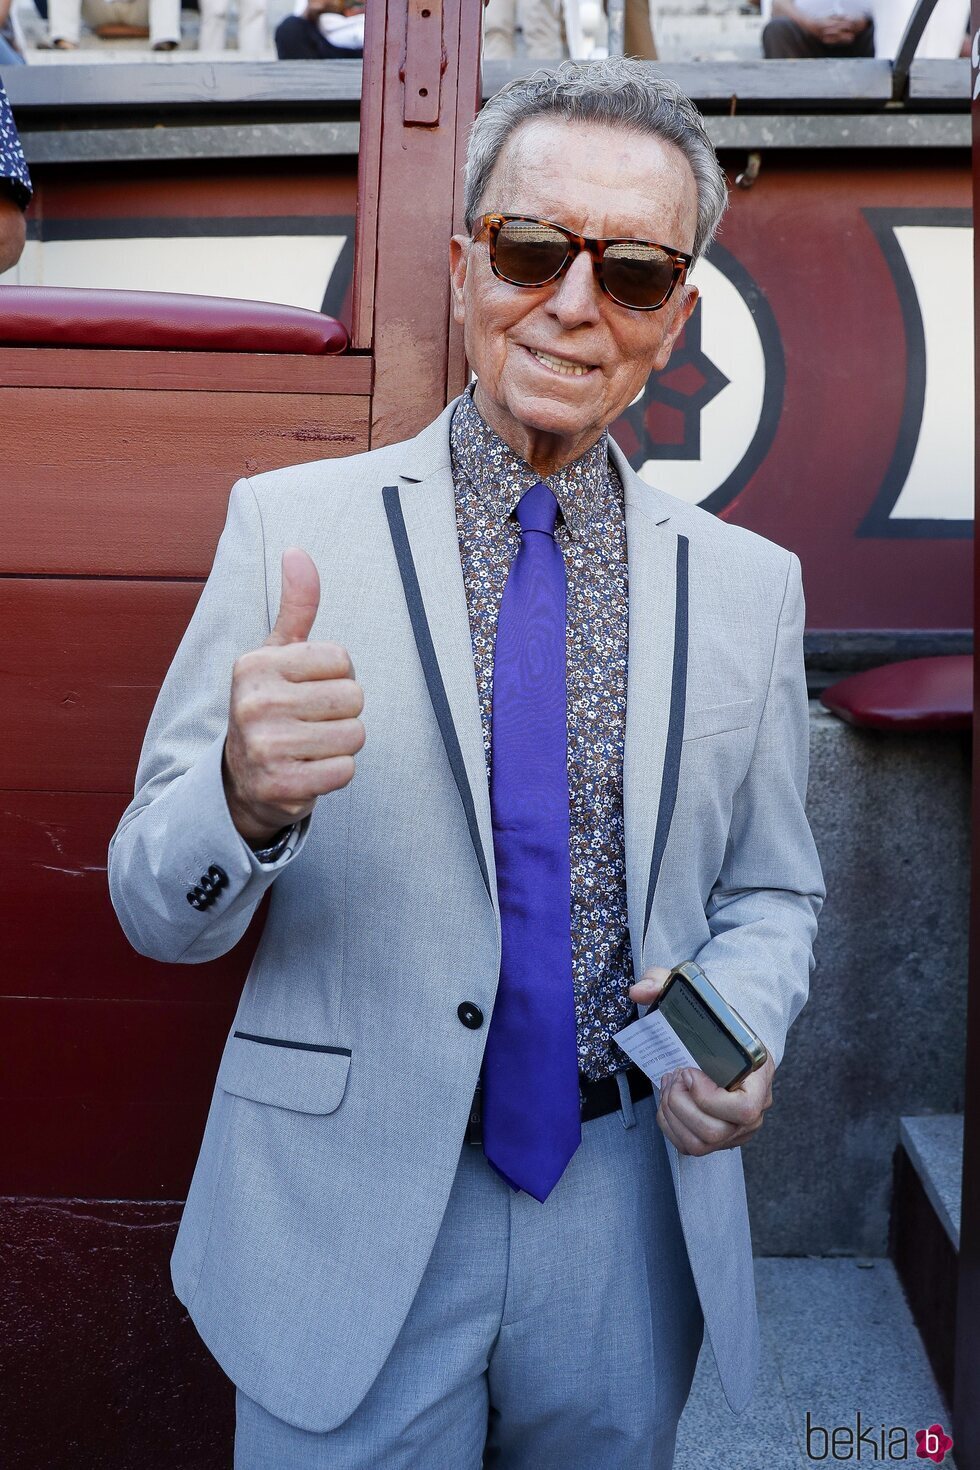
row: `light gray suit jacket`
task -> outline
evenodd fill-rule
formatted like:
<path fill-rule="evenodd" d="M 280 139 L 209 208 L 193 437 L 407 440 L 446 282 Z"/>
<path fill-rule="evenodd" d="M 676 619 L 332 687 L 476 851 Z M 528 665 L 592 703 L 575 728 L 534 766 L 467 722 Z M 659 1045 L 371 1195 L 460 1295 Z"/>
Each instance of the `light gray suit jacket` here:
<path fill-rule="evenodd" d="M 449 448 L 451 405 L 415 439 L 365 454 L 287 468 L 235 485 L 212 571 L 154 708 L 130 803 L 109 846 L 109 881 L 114 908 L 133 947 L 164 962 L 198 963 L 223 954 L 241 938 L 266 890 L 273 887 L 267 920 L 224 1055 L 172 1263 L 174 1284 L 210 1350 L 237 1385 L 281 1419 L 320 1432 L 345 1420 L 370 1388 L 406 1316 L 438 1230 L 455 1170 L 488 1029 L 461 1025 L 456 1007 L 471 1000 L 491 1017 L 501 947 L 488 787 L 456 525 Z M 806 997 L 822 877 L 803 809 L 808 749 L 808 713 L 802 663 L 803 606 L 798 559 L 776 546 L 650 488 L 611 447 L 625 489 L 629 577 L 629 657 L 624 789 L 628 908 L 635 971 L 694 957 L 780 1060 L 787 1030 Z M 221 761 L 233 660 L 265 640 L 279 605 L 281 550 L 304 545 L 319 567 L 323 594 L 312 636 L 346 645 L 364 691 L 367 740 L 348 788 L 321 799 L 290 855 L 262 867 L 232 826 L 222 790 Z M 749 1399 L 759 1355 L 750 1241 L 739 1150 L 683 1157 L 667 1146 L 690 1260 L 727 1398 L 738 1409 Z M 207 908 L 193 908 L 186 897 L 213 864 L 228 876 Z"/>

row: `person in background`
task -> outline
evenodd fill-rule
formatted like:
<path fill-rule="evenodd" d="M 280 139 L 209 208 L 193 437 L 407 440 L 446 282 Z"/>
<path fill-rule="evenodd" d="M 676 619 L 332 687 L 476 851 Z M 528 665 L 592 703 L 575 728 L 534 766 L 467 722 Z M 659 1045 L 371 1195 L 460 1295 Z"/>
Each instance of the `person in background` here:
<path fill-rule="evenodd" d="M 347 0 L 297 0 L 296 12 L 281 22 L 274 33 L 278 59 L 357 59 L 363 56 L 363 27 L 364 5 Z"/>
<path fill-rule="evenodd" d="M 624 11 L 624 54 L 644 60 L 657 60 L 658 56 L 652 29 L 649 0 L 625 0 Z M 608 0 L 604 0 L 604 7 L 608 14 Z"/>
<path fill-rule="evenodd" d="M 561 0 L 489 0 L 485 11 L 483 55 L 485 60 L 511 60 L 516 56 L 515 31 L 519 22 L 523 37 L 526 55 L 531 59 L 558 60 L 566 55 L 561 22 Z"/>
<path fill-rule="evenodd" d="M 11 0 L 0 0 L 0 66 L 20 65 L 24 64 L 24 59 L 19 50 L 14 33 L 11 16 Z"/>
<path fill-rule="evenodd" d="M 178 48 L 180 39 L 180 0 L 49 0 L 48 11 L 49 30 L 43 49 L 73 50 L 79 47 L 82 21 L 99 35 L 107 39 L 148 36 L 151 50 L 168 51 Z"/>
<path fill-rule="evenodd" d="M 265 56 L 268 42 L 267 23 L 267 0 L 238 0 L 238 52 L 255 56 Z M 200 0 L 200 26 L 198 47 L 201 52 L 220 52 L 225 50 L 229 9 L 229 0 Z"/>
<path fill-rule="evenodd" d="M 763 52 L 766 59 L 801 59 L 874 57 L 875 51 L 874 24 L 868 4 L 863 0 L 772 0 L 771 16 L 762 33 Z"/>
<path fill-rule="evenodd" d="M 27 165 L 4 87 L 0 81 L 0 273 L 11 269 L 20 259 L 26 236 L 24 213 L 33 196 L 33 189 Z"/>

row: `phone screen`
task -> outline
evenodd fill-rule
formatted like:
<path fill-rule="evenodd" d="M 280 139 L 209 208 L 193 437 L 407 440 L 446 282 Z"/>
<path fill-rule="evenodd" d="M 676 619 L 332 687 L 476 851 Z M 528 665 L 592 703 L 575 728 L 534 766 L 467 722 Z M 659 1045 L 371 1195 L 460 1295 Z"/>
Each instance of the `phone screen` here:
<path fill-rule="evenodd" d="M 725 1028 L 680 975 L 672 983 L 658 1009 L 705 1073 L 720 1086 L 726 1086 L 746 1068 L 748 1058 L 734 1042 Z"/>

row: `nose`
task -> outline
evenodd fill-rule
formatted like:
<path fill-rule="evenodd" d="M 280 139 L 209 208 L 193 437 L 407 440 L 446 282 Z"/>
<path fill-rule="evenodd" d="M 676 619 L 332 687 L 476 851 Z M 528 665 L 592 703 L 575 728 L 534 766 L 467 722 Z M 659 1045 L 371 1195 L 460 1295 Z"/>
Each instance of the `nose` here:
<path fill-rule="evenodd" d="M 566 272 L 558 282 L 548 303 L 549 308 L 565 328 L 581 323 L 592 323 L 599 319 L 601 312 L 601 293 L 595 274 L 591 256 L 584 249 L 572 261 Z"/>

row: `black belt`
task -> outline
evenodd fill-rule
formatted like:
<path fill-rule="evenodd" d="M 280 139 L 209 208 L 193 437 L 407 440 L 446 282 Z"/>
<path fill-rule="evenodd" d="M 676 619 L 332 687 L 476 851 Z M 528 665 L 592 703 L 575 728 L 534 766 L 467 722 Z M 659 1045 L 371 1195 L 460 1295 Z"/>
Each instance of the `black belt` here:
<path fill-rule="evenodd" d="M 621 1105 L 620 1089 L 614 1074 L 597 1080 L 589 1080 L 580 1076 L 579 1085 L 581 1104 L 581 1119 L 584 1123 L 618 1110 Z M 632 1063 L 619 1074 L 625 1076 L 631 1099 L 635 1102 L 652 1095 L 653 1085 L 648 1076 Z M 464 1142 L 482 1146 L 482 1092 L 479 1081 L 473 1097 Z"/>

